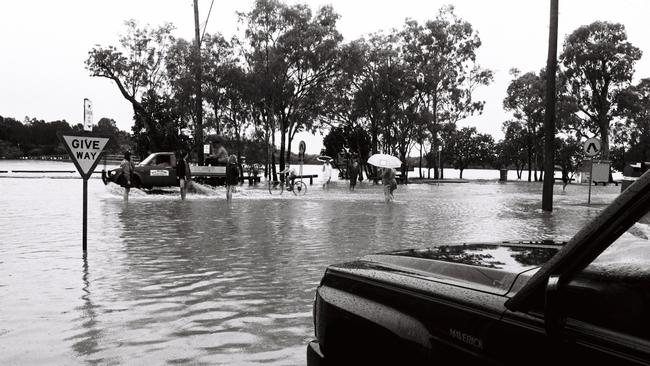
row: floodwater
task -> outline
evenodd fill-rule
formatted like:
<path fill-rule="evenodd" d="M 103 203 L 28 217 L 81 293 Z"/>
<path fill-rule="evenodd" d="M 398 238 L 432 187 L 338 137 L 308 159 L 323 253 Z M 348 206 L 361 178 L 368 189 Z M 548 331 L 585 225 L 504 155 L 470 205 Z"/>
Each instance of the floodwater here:
<path fill-rule="evenodd" d="M 181 202 L 177 188 L 151 194 L 134 189 L 127 204 L 122 199 L 122 189 L 114 185 L 104 186 L 99 178 L 89 180 L 88 215 L 88 256 L 84 259 L 81 248 L 82 180 L 69 177 L 45 176 L 29 179 L 0 173 L 0 365 L 125 365 L 129 364 L 254 365 L 305 365 L 305 344 L 314 337 L 311 314 L 314 292 L 327 265 L 379 251 L 462 242 L 553 239 L 566 240 L 619 194 L 620 187 L 593 187 L 592 206 L 586 206 L 587 186 L 570 185 L 564 194 L 558 184 L 555 190 L 555 210 L 551 216 L 541 212 L 541 184 L 517 182 L 500 184 L 495 181 L 435 185 L 419 184 L 398 187 L 394 203 L 384 204 L 381 187 L 365 181 L 353 192 L 349 192 L 345 181 L 335 181 L 327 191 L 315 182 L 301 198 L 288 193 L 273 197 L 262 187 L 241 186 L 229 204 L 225 199 L 225 188 L 207 189 Z"/>

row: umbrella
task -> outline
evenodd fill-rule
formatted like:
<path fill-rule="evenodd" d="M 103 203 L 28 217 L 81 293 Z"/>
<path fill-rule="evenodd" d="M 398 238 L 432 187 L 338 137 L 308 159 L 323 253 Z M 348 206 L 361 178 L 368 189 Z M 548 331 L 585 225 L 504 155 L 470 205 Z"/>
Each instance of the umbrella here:
<path fill-rule="evenodd" d="M 333 158 L 329 156 L 323 155 L 319 156 L 315 159 L 321 162 L 327 162 L 333 160 Z"/>
<path fill-rule="evenodd" d="M 402 163 L 401 160 L 396 157 L 390 155 L 384 154 L 373 154 L 367 161 L 367 163 L 375 166 L 381 168 L 396 168 L 401 167 Z"/>

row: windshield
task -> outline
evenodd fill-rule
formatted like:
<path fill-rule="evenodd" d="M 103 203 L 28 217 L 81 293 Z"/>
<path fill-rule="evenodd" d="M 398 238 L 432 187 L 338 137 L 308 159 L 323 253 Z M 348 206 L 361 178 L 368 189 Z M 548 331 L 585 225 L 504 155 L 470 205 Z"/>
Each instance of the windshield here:
<path fill-rule="evenodd" d="M 140 166 L 144 166 L 149 165 L 150 162 L 155 158 L 156 154 L 150 154 L 150 155 L 138 164 L 136 165 Z"/>
<path fill-rule="evenodd" d="M 644 217 L 632 226 L 595 259 L 590 265 L 586 267 L 585 272 L 592 273 L 597 273 L 602 276 L 615 277 L 638 278 L 645 278 L 650 277 L 650 214 L 647 213 Z"/>

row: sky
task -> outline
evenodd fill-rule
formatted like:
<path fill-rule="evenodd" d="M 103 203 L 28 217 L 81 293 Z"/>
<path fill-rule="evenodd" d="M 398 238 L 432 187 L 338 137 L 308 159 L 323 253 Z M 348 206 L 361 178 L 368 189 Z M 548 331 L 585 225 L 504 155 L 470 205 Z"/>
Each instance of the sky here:
<path fill-rule="evenodd" d="M 124 20 L 134 19 L 143 25 L 157 26 L 169 21 L 176 26 L 175 36 L 191 40 L 194 34 L 193 0 L 32 0 L 10 1 L 0 1 L 0 115 L 21 120 L 27 116 L 50 121 L 64 119 L 70 123 L 81 123 L 83 118 L 83 98 L 92 100 L 95 122 L 103 117 L 113 118 L 120 129 L 130 131 L 133 122 L 131 105 L 123 98 L 114 84 L 107 79 L 90 77 L 84 65 L 89 50 L 96 45 L 117 45 L 119 35 L 125 31 Z M 321 6 L 331 4 L 340 17 L 338 27 L 346 42 L 377 31 L 401 27 L 407 17 L 422 22 L 435 18 L 439 8 L 448 4 L 454 5 L 458 16 L 470 22 L 481 38 L 482 45 L 477 54 L 477 60 L 481 65 L 494 71 L 494 82 L 476 91 L 475 98 L 486 102 L 483 114 L 460 121 L 459 126 L 476 126 L 480 132 L 492 134 L 496 140 L 503 138 L 502 123 L 510 117 L 501 107 L 511 76 L 508 71 L 515 67 L 523 72 L 538 71 L 545 66 L 548 48 L 549 0 L 395 0 L 286 0 L 288 4 L 307 3 L 315 10 Z M 560 0 L 558 55 L 561 51 L 564 38 L 578 27 L 599 20 L 622 23 L 626 28 L 629 41 L 645 53 L 637 64 L 635 80 L 650 76 L 650 38 L 648 34 L 647 16 L 650 12 L 650 0 Z M 221 1 L 199 0 L 200 21 L 204 23 L 212 2 L 212 10 L 206 29 L 207 33 L 221 33 L 227 38 L 238 33 L 237 12 L 252 9 L 253 0 Z M 323 137 L 300 133 L 295 140 L 306 140 L 307 153 L 319 153 Z"/>

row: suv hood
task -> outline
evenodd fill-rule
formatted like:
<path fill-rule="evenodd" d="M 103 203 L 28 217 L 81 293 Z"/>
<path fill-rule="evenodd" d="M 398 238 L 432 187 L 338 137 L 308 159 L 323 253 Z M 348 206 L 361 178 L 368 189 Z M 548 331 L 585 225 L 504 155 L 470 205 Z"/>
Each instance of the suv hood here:
<path fill-rule="evenodd" d="M 519 274 L 535 269 L 542 265 L 557 253 L 561 246 L 552 242 L 543 242 L 484 244 L 446 245 L 427 249 L 421 249 L 401 250 L 371 255 L 361 258 L 361 262 L 376 268 L 399 272 L 403 274 L 418 277 L 500 295 L 508 293 Z"/>

